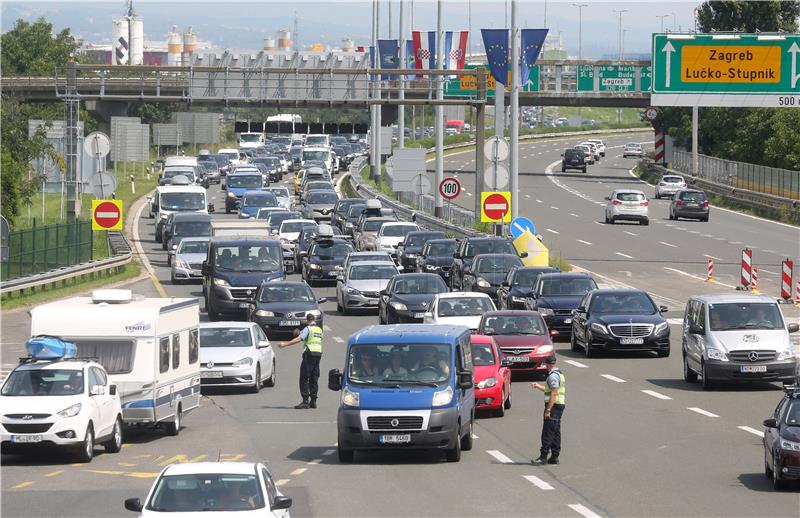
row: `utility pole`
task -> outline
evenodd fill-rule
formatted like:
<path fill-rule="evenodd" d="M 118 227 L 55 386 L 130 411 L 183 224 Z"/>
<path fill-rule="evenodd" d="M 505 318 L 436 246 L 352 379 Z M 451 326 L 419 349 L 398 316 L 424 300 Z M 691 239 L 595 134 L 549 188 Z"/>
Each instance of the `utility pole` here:
<path fill-rule="evenodd" d="M 435 167 L 436 175 L 434 216 L 439 218 L 443 217 L 443 200 L 438 188 L 444 178 L 443 167 L 443 159 L 444 117 L 442 101 L 443 101 L 443 88 L 442 75 L 436 75 L 437 102 L 435 109 Z M 437 0 L 437 8 L 436 65 L 438 70 L 443 69 L 444 59 L 444 50 L 443 25 L 442 16 L 443 0 Z"/>
<path fill-rule="evenodd" d="M 582 58 L 582 7 L 588 7 L 589 4 L 585 4 L 573 3 L 572 6 L 577 7 L 579 12 L 579 24 L 578 39 L 579 37 L 578 59 L 581 60 Z"/>
<path fill-rule="evenodd" d="M 621 9 L 619 10 L 614 10 L 611 12 L 617 13 L 619 17 L 618 28 L 618 35 L 619 57 L 619 61 L 622 61 L 622 54 L 623 50 L 622 47 L 623 43 L 622 41 L 623 37 L 622 26 L 622 17 L 623 13 L 628 12 L 628 9 Z"/>
<path fill-rule="evenodd" d="M 297 12 L 296 10 L 294 13 L 294 48 L 295 52 L 299 51 L 301 47 L 300 48 L 299 31 L 299 22 Z"/>
<path fill-rule="evenodd" d="M 659 18 L 661 23 L 660 28 L 660 32 L 663 33 L 664 31 L 664 19 L 670 16 L 670 14 L 667 14 L 663 15 L 656 15 L 656 18 Z"/>
<path fill-rule="evenodd" d="M 510 184 L 511 200 L 511 219 L 518 217 L 519 209 L 518 197 L 519 197 L 518 181 L 519 169 L 519 102 L 520 66 L 519 31 L 517 25 L 517 0 L 511 0 L 511 70 L 510 131 L 511 146 L 510 157 L 511 180 Z"/>
<path fill-rule="evenodd" d="M 370 176 L 374 179 L 378 177 L 378 171 L 380 166 L 379 145 L 379 124 L 377 116 L 379 109 L 379 105 L 373 104 L 371 107 L 371 136 L 370 140 L 371 154 L 370 158 L 371 160 Z M 378 0 L 373 0 L 372 21 L 372 42 L 373 52 L 377 53 L 378 10 Z M 373 97 L 379 97 L 378 81 L 371 81 L 373 88 Z"/>
<path fill-rule="evenodd" d="M 78 157 L 79 149 L 78 134 L 80 101 L 77 92 L 76 64 L 74 58 L 70 56 L 66 70 L 67 81 L 64 99 L 65 117 L 65 149 L 67 212 L 67 222 L 74 222 L 80 213 L 81 207 L 81 202 L 78 190 Z"/>
<path fill-rule="evenodd" d="M 399 30 L 398 34 L 399 52 L 400 63 L 398 68 L 403 69 L 408 68 L 406 52 L 405 27 L 404 6 L 404 0 L 399 0 Z M 398 107 L 398 148 L 405 148 L 405 106 L 401 103 Z M 398 97 L 401 101 L 405 99 L 405 74 L 399 74 L 399 86 Z"/>

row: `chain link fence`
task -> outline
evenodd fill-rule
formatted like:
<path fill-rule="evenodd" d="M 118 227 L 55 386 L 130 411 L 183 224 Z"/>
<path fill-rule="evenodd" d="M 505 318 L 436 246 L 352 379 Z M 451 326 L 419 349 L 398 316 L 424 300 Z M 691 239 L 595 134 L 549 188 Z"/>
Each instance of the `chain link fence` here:
<path fill-rule="evenodd" d="M 47 225 L 14 231 L 9 233 L 9 247 L 8 260 L 0 263 L 0 280 L 4 281 L 47 272 L 55 269 L 74 265 L 92 260 L 93 256 L 93 233 L 90 221 L 77 221 L 70 223 Z"/>

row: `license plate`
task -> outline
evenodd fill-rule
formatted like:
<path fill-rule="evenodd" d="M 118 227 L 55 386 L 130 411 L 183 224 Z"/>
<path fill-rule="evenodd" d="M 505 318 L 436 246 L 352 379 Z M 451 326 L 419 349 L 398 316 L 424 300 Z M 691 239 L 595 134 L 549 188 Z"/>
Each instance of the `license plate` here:
<path fill-rule="evenodd" d="M 248 303 L 239 303 L 239 308 L 244 309 L 248 309 L 250 306 L 250 304 Z"/>
<path fill-rule="evenodd" d="M 282 321 L 279 321 L 279 326 L 298 326 L 301 324 L 300 320 L 286 320 Z"/>
<path fill-rule="evenodd" d="M 442 273 L 443 277 L 449 277 L 449 271 L 445 271 L 443 272 Z"/>
<path fill-rule="evenodd" d="M 390 435 L 380 435 L 380 442 L 383 444 L 402 444 L 411 442 L 411 434 L 392 434 Z"/>
<path fill-rule="evenodd" d="M 740 367 L 742 373 L 767 373 L 767 365 L 744 365 Z"/>
<path fill-rule="evenodd" d="M 12 438 L 12 442 L 17 443 L 37 443 L 42 441 L 42 435 L 13 435 Z"/>
<path fill-rule="evenodd" d="M 687 207 L 694 208 L 700 207 L 699 206 L 699 204 L 693 203 L 686 203 Z"/>
<path fill-rule="evenodd" d="M 416 313 L 414 314 L 414 318 L 424 318 L 425 314 L 424 312 L 422 313 Z"/>
<path fill-rule="evenodd" d="M 223 376 L 223 372 L 221 371 L 202 371 L 201 373 L 201 377 L 204 378 L 222 378 Z"/>
<path fill-rule="evenodd" d="M 326 273 L 328 274 L 327 275 L 331 277 L 336 277 L 337 273 L 336 271 L 330 271 Z"/>
<path fill-rule="evenodd" d="M 625 345 L 639 345 L 644 343 L 644 339 L 642 338 L 620 338 L 620 344 Z"/>
<path fill-rule="evenodd" d="M 505 358 L 514 363 L 530 362 L 530 357 L 526 356 L 505 356 Z"/>
<path fill-rule="evenodd" d="M 571 324 L 572 322 L 572 318 L 565 318 L 564 321 L 565 324 Z"/>
<path fill-rule="evenodd" d="M 379 303 L 378 299 L 368 299 L 367 301 L 367 305 L 372 306 L 377 306 Z"/>

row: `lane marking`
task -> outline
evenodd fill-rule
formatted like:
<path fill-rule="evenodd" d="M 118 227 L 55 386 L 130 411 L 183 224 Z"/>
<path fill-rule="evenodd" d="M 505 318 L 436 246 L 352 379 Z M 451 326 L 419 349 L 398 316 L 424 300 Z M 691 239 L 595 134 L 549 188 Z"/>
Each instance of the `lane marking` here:
<path fill-rule="evenodd" d="M 307 468 L 297 468 L 290 473 L 290 475 L 295 476 L 296 476 L 303 474 L 306 470 L 307 472 Z"/>
<path fill-rule="evenodd" d="M 537 487 L 542 490 L 554 490 L 553 486 L 539 478 L 533 475 L 522 476 L 524 478 L 533 484 Z"/>
<path fill-rule="evenodd" d="M 542 200 L 536 199 L 535 201 L 538 203 L 543 203 Z"/>
<path fill-rule="evenodd" d="M 323 330 L 326 331 L 331 331 L 330 325 L 329 327 L 327 324 L 323 324 Z"/>
<path fill-rule="evenodd" d="M 318 459 L 314 459 L 308 462 L 307 464 L 310 465 L 316 465 L 321 463 L 323 459 L 319 458 Z"/>
<path fill-rule="evenodd" d="M 713 413 L 697 407 L 688 407 L 687 409 L 689 410 L 705 416 L 715 418 L 719 417 L 719 415 Z"/>
<path fill-rule="evenodd" d="M 627 381 L 625 380 L 609 374 L 603 374 L 600 376 L 611 381 L 619 383 L 624 383 Z"/>
<path fill-rule="evenodd" d="M 580 217 L 579 215 L 574 213 L 570 213 L 571 216 L 576 217 Z"/>
<path fill-rule="evenodd" d="M 26 487 L 28 487 L 34 484 L 34 482 L 32 481 L 26 481 L 11 487 L 13 488 L 11 489 L 22 489 Z"/>
<path fill-rule="evenodd" d="M 338 336 L 333 336 L 333 340 L 338 343 L 343 343 L 344 341 L 344 339 Z"/>
<path fill-rule="evenodd" d="M 699 281 L 706 282 L 706 278 L 692 274 L 688 272 L 665 266 L 664 269 L 677 273 L 681 275 L 686 276 Z M 727 284 L 715 279 L 715 283 L 724 286 L 735 289 L 735 286 L 731 285 L 732 284 Z"/>
<path fill-rule="evenodd" d="M 337 451 L 334 449 L 327 449 L 329 450 L 325 450 L 322 454 L 324 456 L 329 456 L 335 453 Z"/>
<path fill-rule="evenodd" d="M 764 437 L 764 432 L 750 427 L 748 426 L 738 426 L 737 428 L 746 432 L 750 433 L 759 437 L 762 438 Z"/>
<path fill-rule="evenodd" d="M 559 210 L 559 208 L 555 206 L 550 206 L 550 208 L 555 210 Z"/>
<path fill-rule="evenodd" d="M 532 197 L 528 194 L 526 194 L 523 196 L 527 199 L 529 199 Z"/>
<path fill-rule="evenodd" d="M 565 360 L 565 363 L 567 363 L 576 367 L 581 368 L 588 368 L 589 366 L 577 361 L 573 360 Z"/>
<path fill-rule="evenodd" d="M 641 390 L 641 392 L 642 392 L 653 397 L 664 400 L 671 400 L 672 398 L 670 397 L 655 391 L 651 390 Z"/>
<path fill-rule="evenodd" d="M 477 435 L 473 434 L 472 433 L 472 438 L 475 439 L 479 439 L 479 437 Z"/>
<path fill-rule="evenodd" d="M 600 518 L 600 516 L 581 504 L 569 504 L 568 506 L 573 510 L 586 518 Z"/>
<path fill-rule="evenodd" d="M 586 245 L 591 246 L 592 244 L 593 243 L 584 240 L 578 239 L 577 241 Z"/>
<path fill-rule="evenodd" d="M 559 232 L 555 230 L 547 228 L 545 230 L 554 234 L 559 234 Z"/>
<path fill-rule="evenodd" d="M 513 462 L 510 458 L 506 456 L 501 452 L 497 450 L 487 450 L 487 453 L 493 457 L 501 463 L 506 464 L 513 464 Z"/>
<path fill-rule="evenodd" d="M 633 259 L 633 257 L 627 254 L 622 253 L 620 252 L 616 252 L 616 256 L 617 255 L 630 259 Z"/>
<path fill-rule="evenodd" d="M 632 236 L 635 236 L 639 235 L 637 234 L 636 233 L 625 230 L 626 231 L 622 231 L 625 233 Z"/>
<path fill-rule="evenodd" d="M 57 476 L 65 472 L 65 470 L 59 470 L 55 471 L 45 474 L 44 477 L 49 478 Z"/>
<path fill-rule="evenodd" d="M 676 245 L 669 243 L 661 241 L 659 241 L 660 244 L 671 247 L 676 248 L 677 248 L 677 245 Z"/>
<path fill-rule="evenodd" d="M 707 254 L 703 254 L 703 256 L 717 261 L 723 261 L 723 259 Z"/>
<path fill-rule="evenodd" d="M 283 486 L 289 482 L 290 482 L 291 479 L 281 479 L 277 481 L 276 480 L 275 485 L 279 487 Z"/>

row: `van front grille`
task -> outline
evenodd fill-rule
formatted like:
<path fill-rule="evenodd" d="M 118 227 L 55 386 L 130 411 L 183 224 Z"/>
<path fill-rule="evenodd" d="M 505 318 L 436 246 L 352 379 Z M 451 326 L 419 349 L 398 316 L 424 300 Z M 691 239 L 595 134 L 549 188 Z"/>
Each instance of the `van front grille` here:
<path fill-rule="evenodd" d="M 741 351 L 732 351 L 727 354 L 730 361 L 754 363 L 760 362 L 773 361 L 776 357 L 776 352 L 768 350 L 745 350 Z"/>
<path fill-rule="evenodd" d="M 423 420 L 423 416 L 372 416 L 367 418 L 367 425 L 370 430 L 419 430 L 422 428 Z"/>

